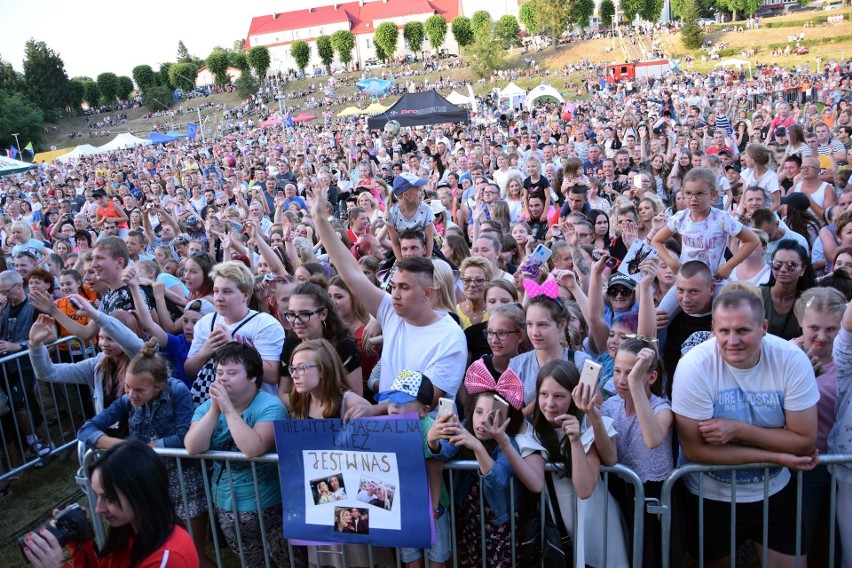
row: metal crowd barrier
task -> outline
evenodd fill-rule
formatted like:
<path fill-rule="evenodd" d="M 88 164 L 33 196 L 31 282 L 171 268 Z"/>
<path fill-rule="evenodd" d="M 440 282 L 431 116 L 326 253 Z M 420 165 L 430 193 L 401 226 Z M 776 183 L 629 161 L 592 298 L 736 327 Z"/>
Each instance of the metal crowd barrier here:
<path fill-rule="evenodd" d="M 224 478 L 228 481 L 232 503 L 235 503 L 232 470 L 232 464 L 236 462 L 251 462 L 256 503 L 261 501 L 256 468 L 257 464 L 278 464 L 278 454 L 268 454 L 255 458 L 248 458 L 240 452 L 210 452 L 190 457 L 185 450 L 154 448 L 163 459 L 175 460 L 181 486 L 181 494 L 185 500 L 187 495 L 183 473 L 189 463 L 202 460 L 201 469 L 203 477 L 214 553 L 216 564 L 223 566 L 224 544 L 217 528 L 210 477 L 205 462 L 219 461 L 224 463 Z M 644 539 L 644 520 L 645 502 L 643 486 L 637 474 L 625 466 L 617 465 L 613 467 L 602 467 L 602 479 L 608 494 L 610 476 L 617 476 L 633 486 L 635 493 L 633 551 L 633 566 L 641 568 Z M 96 498 L 92 495 L 88 471 L 99 452 L 90 450 L 83 454 L 78 482 L 88 497 L 90 517 L 94 521 L 96 540 L 100 547 L 106 541 L 103 519 L 95 513 Z M 452 477 L 459 472 L 478 469 L 478 464 L 474 461 L 447 462 L 446 467 L 449 477 L 448 490 L 450 494 L 451 548 L 456 552 L 456 516 Z M 520 544 L 518 523 L 513 515 L 511 519 L 512 550 L 514 560 L 511 566 L 516 567 L 520 564 L 516 551 Z M 262 515 L 259 515 L 265 566 L 279 565 L 269 554 L 269 545 Z M 487 568 L 487 552 L 485 548 L 485 518 L 480 514 L 480 525 L 483 568 Z M 240 546 L 236 552 L 241 566 L 248 566 L 238 524 L 236 530 Z M 345 546 L 336 551 L 322 550 L 319 554 L 340 556 L 344 568 L 348 566 Z M 544 526 L 545 496 L 543 491 L 539 498 L 542 530 Z M 288 544 L 291 568 L 296 566 L 293 546 Z M 573 510 L 573 526 L 577 527 L 577 501 L 575 496 Z M 520 489 L 516 480 L 510 488 L 512 500 Z M 458 561 L 455 552 L 452 557 L 452 567 L 457 568 Z M 373 546 L 368 549 L 371 566 L 373 564 Z M 188 531 L 193 534 L 189 519 L 184 518 Z M 396 567 L 401 568 L 400 554 L 396 554 Z M 484 509 L 484 497 L 480 492 L 480 510 Z M 604 526 L 608 527 L 606 509 L 603 514 Z M 547 470 L 553 472 L 559 470 L 548 463 Z M 608 536 L 605 527 L 603 543 L 607 542 Z"/>
<path fill-rule="evenodd" d="M 29 361 L 29 349 L 0 358 L 0 371 L 2 375 L 0 390 L 8 401 L 9 410 L 0 416 L 0 481 L 21 475 L 28 468 L 41 466 L 54 455 L 75 446 L 77 442 L 76 433 L 83 421 L 91 417 L 92 413 L 85 401 L 92 400 L 89 386 L 74 384 L 50 383 L 37 380 Z M 68 344 L 66 362 L 77 362 L 92 356 L 95 348 L 75 337 L 65 337 L 48 345 L 54 362 L 58 362 L 59 345 Z M 34 435 L 50 450 L 48 454 L 40 456 L 32 449 L 27 435 Z M 71 342 L 84 345 L 82 352 L 75 354 Z M 22 404 L 14 404 L 15 398 Z"/>
<path fill-rule="evenodd" d="M 674 504 L 675 488 L 685 475 L 712 472 L 731 472 L 732 476 L 731 490 L 732 502 L 736 502 L 737 482 L 737 472 L 745 470 L 763 469 L 762 530 L 761 544 L 764 551 L 768 551 L 769 517 L 769 470 L 778 468 L 778 464 L 766 463 L 755 463 L 736 466 L 691 464 L 677 468 L 669 476 L 663 486 L 659 503 L 649 503 L 648 512 L 660 515 L 662 526 L 662 568 L 669 568 L 672 564 L 672 519 L 676 508 Z M 836 533 L 834 529 L 836 520 L 837 467 L 852 466 L 852 455 L 825 455 L 819 457 L 819 465 L 827 465 L 830 474 L 829 533 L 828 566 L 835 566 L 836 548 Z M 792 477 L 789 483 L 796 483 L 796 530 L 795 555 L 797 568 L 802 565 L 802 544 L 803 472 L 791 471 Z M 699 508 L 698 529 L 698 556 L 697 561 L 700 568 L 704 566 L 704 553 L 703 506 L 706 499 L 703 495 L 702 478 L 699 478 L 699 488 L 698 503 Z M 736 507 L 731 507 L 730 520 L 731 531 L 729 543 L 730 567 L 734 568 L 737 562 L 736 515 Z M 768 568 L 768 555 L 764 552 L 762 559 L 762 568 Z"/>

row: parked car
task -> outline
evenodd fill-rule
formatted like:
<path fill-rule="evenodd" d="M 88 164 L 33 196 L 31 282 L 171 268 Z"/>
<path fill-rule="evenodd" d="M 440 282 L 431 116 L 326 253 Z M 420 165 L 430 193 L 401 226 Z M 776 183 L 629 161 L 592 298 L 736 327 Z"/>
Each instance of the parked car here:
<path fill-rule="evenodd" d="M 365 61 L 364 65 L 365 69 L 372 69 L 384 67 L 385 63 L 380 61 L 375 58 L 370 58 Z"/>
<path fill-rule="evenodd" d="M 448 59 L 457 58 L 458 56 L 457 54 L 450 52 L 446 50 L 443 50 L 439 52 L 439 58 L 442 59 Z"/>

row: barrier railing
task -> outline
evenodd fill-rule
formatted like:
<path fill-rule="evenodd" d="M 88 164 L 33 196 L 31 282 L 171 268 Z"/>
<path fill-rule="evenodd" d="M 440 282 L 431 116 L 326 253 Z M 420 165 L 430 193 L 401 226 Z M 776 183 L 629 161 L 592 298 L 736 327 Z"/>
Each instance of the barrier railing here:
<path fill-rule="evenodd" d="M 189 494 L 184 474 L 188 467 L 197 467 L 197 462 L 201 462 L 206 504 L 209 513 L 215 511 L 211 485 L 211 481 L 206 462 L 223 461 L 223 474 L 220 482 L 227 481 L 235 516 L 237 512 L 234 491 L 233 470 L 236 463 L 250 463 L 255 502 L 261 502 L 257 471 L 258 464 L 278 464 L 278 455 L 268 454 L 255 458 L 249 458 L 238 452 L 210 452 L 190 457 L 185 450 L 154 448 L 162 458 L 173 461 L 178 473 L 181 497 L 185 502 Z M 633 524 L 635 528 L 631 550 L 634 559 L 632 566 L 641 567 L 644 542 L 644 491 L 641 481 L 635 472 L 625 466 L 617 465 L 613 467 L 602 467 L 601 482 L 608 498 L 610 477 L 617 476 L 632 486 L 635 493 L 635 502 Z M 105 530 L 103 520 L 94 513 L 96 501 L 91 491 L 87 471 L 98 455 L 97 451 L 89 451 L 83 454 L 78 482 L 88 497 L 90 516 L 95 526 L 96 541 L 100 547 L 105 542 Z M 475 461 L 447 462 L 445 467 L 449 476 L 451 540 L 452 551 L 457 551 L 456 527 L 457 515 L 453 490 L 453 477 L 465 471 L 477 470 L 479 466 Z M 264 515 L 258 515 L 263 556 L 262 565 L 281 565 L 270 553 L 270 536 L 265 526 Z M 217 515 L 209 514 L 215 562 L 222 566 L 224 552 L 217 524 Z M 232 553 L 237 556 L 242 567 L 260 565 L 251 563 L 246 551 L 253 543 L 244 543 L 238 523 L 234 523 L 239 545 Z M 513 514 L 510 518 L 513 568 L 521 564 L 517 554 L 520 543 L 518 522 Z M 486 529 L 485 515 L 480 514 L 480 540 L 483 568 L 488 567 L 485 540 Z M 336 547 L 331 550 L 323 549 L 318 554 L 339 556 L 344 568 L 349 565 L 347 561 L 347 547 Z M 607 506 L 602 513 L 604 525 L 602 548 L 607 551 L 610 536 L 608 532 Z M 545 492 L 538 496 L 542 531 L 544 526 Z M 301 554 L 288 544 L 290 566 L 297 566 L 296 558 Z M 578 527 L 577 497 L 572 502 L 573 527 Z M 510 496 L 512 500 L 521 488 L 516 481 L 512 483 Z M 372 545 L 368 549 L 370 565 L 374 565 L 374 551 Z M 194 537 L 193 527 L 188 518 L 184 518 L 189 532 Z M 480 512 L 484 510 L 484 496 L 480 492 Z M 458 558 L 454 552 L 452 563 L 453 568 L 458 567 Z M 547 471 L 558 472 L 558 468 L 547 464 Z M 396 554 L 396 566 L 401 567 L 400 555 Z M 577 547 L 575 543 L 574 550 L 576 564 Z M 595 516 L 602 514 L 596 510 Z"/>
<path fill-rule="evenodd" d="M 26 469 L 39 466 L 55 454 L 77 445 L 76 430 L 92 415 L 89 386 L 56 382 L 50 383 L 37 380 L 29 360 L 29 351 L 25 349 L 20 352 L 0 358 L 0 370 L 2 377 L 0 388 L 8 401 L 8 411 L 0 415 L 0 481 L 20 475 Z M 62 351 L 65 362 L 78 362 L 92 355 L 93 349 L 89 344 L 83 350 L 74 349 L 84 342 L 74 337 L 65 337 L 48 345 L 54 362 L 58 362 L 59 345 L 67 345 L 67 350 Z"/>
<path fill-rule="evenodd" d="M 673 515 L 676 509 L 674 503 L 676 486 L 686 475 L 716 472 L 731 472 L 731 501 L 736 503 L 737 485 L 737 473 L 746 470 L 763 470 L 763 483 L 761 542 L 763 552 L 768 550 L 769 534 L 769 498 L 770 470 L 777 470 L 779 465 L 770 463 L 758 463 L 735 466 L 690 464 L 675 469 L 664 482 L 659 503 L 649 503 L 648 512 L 660 515 L 662 527 L 662 568 L 669 568 L 672 564 L 672 527 Z M 836 517 L 837 468 L 843 466 L 852 466 L 852 455 L 826 455 L 818 457 L 820 465 L 826 465 L 830 475 L 830 485 L 828 551 L 828 566 L 835 566 L 835 558 L 837 550 L 834 526 Z M 796 483 L 796 522 L 795 547 L 796 567 L 801 566 L 803 550 L 802 544 L 803 482 L 805 472 L 791 470 L 792 477 L 788 483 Z M 709 499 L 703 495 L 703 475 L 698 482 L 699 489 L 698 502 L 698 565 L 703 568 L 705 554 L 703 521 L 704 501 Z M 737 520 L 736 507 L 730 507 L 730 534 L 728 551 L 732 568 L 736 565 L 737 547 L 736 528 Z M 764 553 L 762 557 L 762 568 L 768 568 L 768 554 Z"/>

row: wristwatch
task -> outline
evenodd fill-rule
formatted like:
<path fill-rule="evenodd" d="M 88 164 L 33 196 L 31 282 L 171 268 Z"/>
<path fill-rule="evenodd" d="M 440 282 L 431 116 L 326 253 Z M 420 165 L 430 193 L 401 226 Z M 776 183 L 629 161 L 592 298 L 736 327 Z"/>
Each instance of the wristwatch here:
<path fill-rule="evenodd" d="M 28 345 L 27 341 L 21 341 L 19 344 L 22 349 L 22 350 L 27 349 Z"/>

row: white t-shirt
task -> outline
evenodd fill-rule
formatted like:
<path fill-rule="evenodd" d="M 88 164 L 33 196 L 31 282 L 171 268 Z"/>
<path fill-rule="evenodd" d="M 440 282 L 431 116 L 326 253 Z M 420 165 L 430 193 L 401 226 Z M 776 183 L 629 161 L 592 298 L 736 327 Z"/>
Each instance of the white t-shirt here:
<path fill-rule="evenodd" d="M 731 419 L 767 428 L 781 428 L 785 426 L 785 411 L 801 411 L 816 405 L 820 397 L 812 367 L 804 352 L 783 339 L 767 334 L 761 341 L 759 362 L 754 368 L 746 370 L 737 369 L 724 362 L 717 346 L 717 339 L 713 338 L 693 348 L 679 361 L 674 377 L 672 393 L 672 408 L 675 413 L 694 420 L 707 420 L 713 418 Z M 686 485 L 697 496 L 699 475 L 704 475 L 702 486 L 704 497 L 719 501 L 731 502 L 731 473 L 726 471 L 686 475 Z M 763 499 L 765 469 L 738 470 L 736 498 L 738 502 L 755 502 Z M 785 487 L 790 478 L 790 472 L 785 468 L 770 469 L 769 494 L 773 495 Z"/>
<path fill-rule="evenodd" d="M 722 262 L 724 252 L 728 242 L 728 237 L 737 235 L 743 228 L 742 223 L 728 213 L 713 207 L 704 221 L 696 222 L 692 220 L 689 209 L 678 212 L 667 220 L 668 228 L 673 232 L 682 236 L 682 249 L 680 257 L 681 264 L 694 260 L 698 260 L 708 265 L 714 274 Z"/>
<path fill-rule="evenodd" d="M 757 186 L 763 189 L 770 195 L 775 192 L 780 191 L 781 187 L 778 182 L 778 177 L 775 171 L 769 168 L 759 179 L 755 179 L 755 173 L 752 168 L 748 168 L 742 171 L 741 176 L 743 183 L 742 187 L 747 188 Z"/>
<path fill-rule="evenodd" d="M 219 314 L 214 313 L 203 316 L 194 326 L 194 337 L 187 358 L 191 358 L 199 352 L 209 336 L 211 331 L 211 326 L 225 325 L 233 336 L 234 341 L 252 346 L 257 350 L 263 361 L 272 361 L 279 362 L 285 338 L 284 328 L 275 318 L 268 314 L 250 310 L 244 319 L 230 325 L 226 324 L 224 319 Z M 264 391 L 277 396 L 277 386 L 264 383 L 262 387 Z M 240 327 L 253 313 L 257 315 Z M 215 323 L 211 323 L 215 315 Z M 239 328 L 236 333 L 232 330 Z"/>
<path fill-rule="evenodd" d="M 434 324 L 420 327 L 409 324 L 394 311 L 390 295 L 386 294 L 381 302 L 377 315 L 382 330 L 383 340 L 380 375 L 379 392 L 390 390 L 391 385 L 398 374 L 407 369 L 419 371 L 431 379 L 433 385 L 445 392 L 447 398 L 454 399 L 464 376 L 467 360 L 467 346 L 464 334 L 459 325 L 447 314 Z"/>

